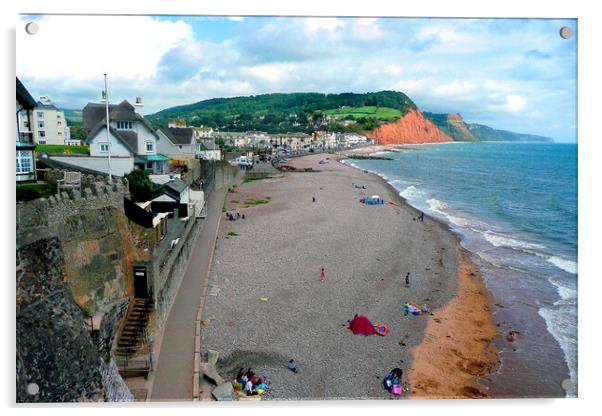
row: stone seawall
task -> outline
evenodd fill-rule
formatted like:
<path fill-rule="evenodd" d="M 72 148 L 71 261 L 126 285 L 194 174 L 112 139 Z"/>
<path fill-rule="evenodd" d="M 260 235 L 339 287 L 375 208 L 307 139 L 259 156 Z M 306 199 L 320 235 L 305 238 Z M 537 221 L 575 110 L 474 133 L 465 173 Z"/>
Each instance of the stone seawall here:
<path fill-rule="evenodd" d="M 16 254 L 17 266 L 16 282 L 17 293 L 16 340 L 16 380 L 17 402 L 59 402 L 82 401 L 104 401 L 105 393 L 99 369 L 101 362 L 97 349 L 86 327 L 82 312 L 74 302 L 65 278 L 64 261 L 59 241 L 57 237 L 50 239 L 42 239 L 30 244 L 19 247 Z"/>

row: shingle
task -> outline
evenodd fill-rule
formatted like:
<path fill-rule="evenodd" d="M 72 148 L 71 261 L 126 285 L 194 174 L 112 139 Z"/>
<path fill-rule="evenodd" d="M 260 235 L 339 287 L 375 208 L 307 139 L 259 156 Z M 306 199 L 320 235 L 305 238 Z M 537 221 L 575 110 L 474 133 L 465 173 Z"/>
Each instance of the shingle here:
<path fill-rule="evenodd" d="M 194 130 L 191 128 L 161 128 L 160 130 L 164 133 L 173 144 L 180 145 L 190 145 L 193 141 L 193 136 Z"/>

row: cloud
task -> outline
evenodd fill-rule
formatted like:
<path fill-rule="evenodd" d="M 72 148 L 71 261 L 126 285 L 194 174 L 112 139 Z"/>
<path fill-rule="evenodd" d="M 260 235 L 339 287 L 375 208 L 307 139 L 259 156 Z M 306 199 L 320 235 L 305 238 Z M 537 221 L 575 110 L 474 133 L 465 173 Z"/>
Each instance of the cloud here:
<path fill-rule="evenodd" d="M 470 82 L 457 80 L 453 80 L 451 83 L 440 85 L 435 87 L 434 90 L 435 95 L 444 96 L 461 96 L 474 91 L 478 88 L 474 83 Z"/>
<path fill-rule="evenodd" d="M 111 96 L 121 100 L 143 95 L 147 113 L 211 98 L 279 92 L 311 91 L 324 92 L 363 92 L 387 89 L 405 92 L 423 111 L 460 112 L 467 121 L 485 123 L 497 128 L 516 129 L 537 134 L 550 134 L 553 122 L 561 126 L 554 134 L 572 138 L 575 130 L 567 128 L 575 121 L 576 68 L 576 36 L 566 41 L 558 37 L 558 26 L 570 26 L 577 34 L 577 21 L 536 19 L 475 19 L 246 17 L 134 17 L 44 16 L 39 18 L 40 32 L 33 37 L 17 30 L 17 74 L 34 95 L 47 95 L 64 108 L 82 108 L 86 102 L 97 100 L 102 86 L 102 73 L 108 72 Z M 26 16 L 21 18 L 19 25 L 31 20 Z"/>
<path fill-rule="evenodd" d="M 544 53 L 536 49 L 532 49 L 530 50 L 524 54 L 525 58 L 530 59 L 528 58 L 537 59 L 550 59 L 552 55 L 545 53 Z"/>
<path fill-rule="evenodd" d="M 339 29 L 345 27 L 345 25 L 341 19 L 335 18 L 326 17 L 322 18 L 307 18 L 303 19 L 305 32 L 306 33 L 313 38 L 319 34 L 326 34 L 329 36 L 334 36 Z"/>
<path fill-rule="evenodd" d="M 365 41 L 377 41 L 384 37 L 385 33 L 379 25 L 378 19 L 374 18 L 364 18 L 362 19 L 356 19 L 352 25 L 352 33 L 354 37 L 360 40 Z"/>
<path fill-rule="evenodd" d="M 163 55 L 175 47 L 186 45 L 192 38 L 192 28 L 182 20 L 168 21 L 139 16 L 68 16 L 52 15 L 41 18 L 38 22 L 40 29 L 37 35 L 28 35 L 22 30 L 17 30 L 18 69 L 17 74 L 26 77 L 42 77 L 46 78 L 91 80 L 101 78 L 103 73 L 107 73 L 112 77 L 135 79 L 154 77 Z M 18 27 L 26 23 L 25 17 L 20 17 Z"/>
<path fill-rule="evenodd" d="M 491 105 L 490 108 L 493 110 L 500 110 L 511 113 L 517 113 L 522 111 L 527 105 L 527 101 L 521 95 L 515 94 L 508 94 L 505 98 L 505 102 L 498 104 Z"/>

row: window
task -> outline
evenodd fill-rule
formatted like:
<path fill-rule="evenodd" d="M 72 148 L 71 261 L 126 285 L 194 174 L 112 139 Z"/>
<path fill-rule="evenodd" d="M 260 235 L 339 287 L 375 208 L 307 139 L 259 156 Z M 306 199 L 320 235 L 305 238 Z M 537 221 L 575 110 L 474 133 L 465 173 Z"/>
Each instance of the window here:
<path fill-rule="evenodd" d="M 39 131 L 38 134 L 39 137 L 45 137 L 45 131 Z"/>
<path fill-rule="evenodd" d="M 44 121 L 39 121 L 38 124 L 38 128 L 44 128 Z"/>
<path fill-rule="evenodd" d="M 56 133 L 59 135 L 62 135 L 62 132 L 60 131 Z"/>
<path fill-rule="evenodd" d="M 22 151 L 16 150 L 16 173 L 32 173 L 31 156 L 31 151 Z"/>
<path fill-rule="evenodd" d="M 178 145 L 178 148 L 181 149 L 182 149 L 182 145 Z"/>
<path fill-rule="evenodd" d="M 44 113 L 42 112 L 37 112 L 37 117 L 40 118 L 44 118 Z"/>
<path fill-rule="evenodd" d="M 57 125 L 62 125 L 62 122 L 61 121 L 57 121 Z"/>
<path fill-rule="evenodd" d="M 117 121 L 117 129 L 127 130 L 131 130 L 132 128 L 132 122 L 130 121 Z"/>
<path fill-rule="evenodd" d="M 43 144 L 41 145 L 46 144 L 46 141 L 44 140 L 40 140 L 39 139 L 38 144 Z"/>
<path fill-rule="evenodd" d="M 149 152 L 153 152 L 153 143 L 151 142 L 146 142 L 146 151 Z"/>
<path fill-rule="evenodd" d="M 57 114 L 57 119 L 60 119 L 61 117 L 61 115 L 59 114 Z"/>
<path fill-rule="evenodd" d="M 107 152 L 109 151 L 109 147 L 108 143 L 100 143 L 100 151 L 103 152 Z"/>
<path fill-rule="evenodd" d="M 25 121 L 23 122 L 24 128 L 29 128 L 30 126 L 29 121 Z"/>

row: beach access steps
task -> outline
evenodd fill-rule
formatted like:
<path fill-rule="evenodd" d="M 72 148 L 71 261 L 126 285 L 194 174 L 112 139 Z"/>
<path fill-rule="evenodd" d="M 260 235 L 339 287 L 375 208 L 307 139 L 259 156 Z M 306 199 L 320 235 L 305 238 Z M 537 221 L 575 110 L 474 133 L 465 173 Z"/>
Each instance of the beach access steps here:
<path fill-rule="evenodd" d="M 147 332 L 148 319 L 152 308 L 152 300 L 149 298 L 134 298 L 130 306 L 114 352 L 119 371 L 123 378 L 134 377 L 147 376 L 152 369 L 152 353 Z"/>

